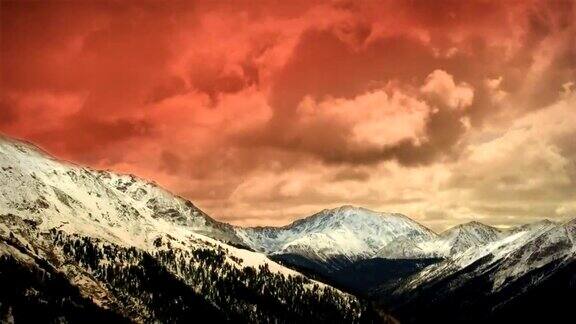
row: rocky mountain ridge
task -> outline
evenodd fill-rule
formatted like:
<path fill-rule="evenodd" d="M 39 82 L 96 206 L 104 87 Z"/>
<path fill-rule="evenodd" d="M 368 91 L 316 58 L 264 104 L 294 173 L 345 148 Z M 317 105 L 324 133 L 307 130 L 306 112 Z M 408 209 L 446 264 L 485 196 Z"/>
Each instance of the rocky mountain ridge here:
<path fill-rule="evenodd" d="M 80 322 L 84 313 L 95 319 L 123 322 L 186 321 L 199 314 L 226 322 L 290 322 L 301 321 L 361 323 L 394 321 L 383 309 L 407 322 L 439 321 L 456 322 L 495 321 L 515 315 L 540 303 L 545 310 L 560 313 L 557 308 L 576 294 L 574 271 L 576 267 L 576 220 L 564 223 L 542 221 L 505 230 L 474 222 L 459 225 L 438 234 L 402 214 L 376 212 L 360 207 L 346 206 L 325 210 L 286 226 L 249 228 L 237 227 L 214 220 L 189 201 L 173 194 L 153 183 L 134 176 L 96 170 L 57 160 L 32 145 L 0 136 L 0 286 L 5 287 L 0 294 L 0 321 L 32 321 L 42 319 Z M 372 300 L 367 304 L 349 292 Z"/>
<path fill-rule="evenodd" d="M 215 221 L 187 200 L 174 195 L 152 183 L 133 176 L 93 170 L 57 160 L 31 145 L 7 138 L 0 138 L 0 283 L 3 288 L 0 293 L 0 320 L 10 322 L 81 322 L 94 319 L 134 322 L 188 322 L 194 318 L 212 318 L 221 322 L 290 322 L 308 320 L 327 322 L 342 320 L 349 322 L 372 322 L 374 317 L 386 321 L 385 315 L 371 312 L 368 306 L 353 296 L 306 277 L 269 259 L 263 254 L 246 249 L 233 226 Z"/>

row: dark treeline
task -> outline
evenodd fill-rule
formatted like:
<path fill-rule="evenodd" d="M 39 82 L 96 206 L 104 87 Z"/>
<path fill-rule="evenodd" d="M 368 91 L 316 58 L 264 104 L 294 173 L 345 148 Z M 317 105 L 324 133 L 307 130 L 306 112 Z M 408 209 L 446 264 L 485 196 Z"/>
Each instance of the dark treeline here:
<path fill-rule="evenodd" d="M 50 268 L 35 264 L 23 264 L 10 255 L 0 255 L 0 323 L 53 323 L 60 322 L 65 318 L 68 322 L 79 323 L 130 323 L 127 319 L 114 311 L 101 308 L 87 298 L 82 296 L 78 288 L 70 284 L 69 280 L 62 274 Z"/>
<path fill-rule="evenodd" d="M 101 285 L 106 293 L 97 304 L 83 298 L 65 276 L 66 272 L 58 273 L 59 279 L 75 291 L 78 300 L 86 300 L 86 309 L 93 307 L 98 316 L 122 316 L 130 321 L 149 322 L 157 321 L 166 323 L 195 322 L 207 318 L 216 322 L 273 323 L 360 323 L 381 322 L 381 318 L 366 305 L 352 297 L 299 276 L 284 275 L 271 271 L 266 264 L 259 267 L 240 266 L 244 261 L 229 254 L 227 249 L 204 242 L 196 248 L 178 249 L 159 242 L 158 249 L 150 252 L 131 247 L 124 247 L 77 235 L 68 235 L 61 231 L 53 230 L 48 234 L 37 236 L 44 244 L 42 248 L 48 248 L 65 260 L 61 266 L 66 264 Z M 2 314 L 7 314 L 8 304 L 12 317 L 21 319 L 26 308 L 24 303 L 5 299 Z M 34 274 L 33 279 L 19 280 L 25 286 L 46 285 L 46 278 Z M 16 269 L 14 265 L 5 260 L 0 269 L 1 280 L 12 280 L 6 274 L 6 269 Z M 62 310 L 58 313 L 69 321 L 74 322 L 79 318 L 68 315 L 68 310 Z M 56 301 L 68 298 L 66 293 L 55 293 L 50 297 Z M 27 287 L 20 287 L 18 293 L 12 288 L 14 295 L 24 295 Z M 45 289 L 47 295 L 52 294 L 53 285 Z M 22 272 L 25 277 L 32 275 L 28 269 Z M 95 304 L 107 306 L 102 308 Z"/>

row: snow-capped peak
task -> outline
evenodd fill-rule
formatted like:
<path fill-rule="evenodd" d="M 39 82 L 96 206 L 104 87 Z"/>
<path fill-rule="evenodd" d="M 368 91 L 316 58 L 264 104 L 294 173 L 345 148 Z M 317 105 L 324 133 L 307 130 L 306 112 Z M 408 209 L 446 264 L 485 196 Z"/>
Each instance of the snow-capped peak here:
<path fill-rule="evenodd" d="M 497 240 L 503 236 L 501 231 L 495 228 L 476 221 L 473 221 L 468 223 L 462 224 L 449 229 L 439 234 L 439 242 L 441 242 L 445 245 L 450 248 L 448 255 L 452 255 L 459 252 L 466 250 L 473 247 L 478 247 Z"/>
<path fill-rule="evenodd" d="M 250 246 L 270 254 L 297 254 L 311 259 L 322 260 L 338 257 L 344 257 L 351 260 L 370 257 L 383 246 L 399 238 L 410 237 L 416 239 L 420 237 L 431 237 L 435 235 L 432 231 L 403 215 L 395 213 L 385 213 L 377 212 L 364 208 L 346 205 L 335 209 L 327 209 L 283 227 L 249 228 L 238 229 L 237 233 Z"/>
<path fill-rule="evenodd" d="M 543 228 L 550 228 L 558 224 L 548 219 L 546 219 L 542 220 L 517 226 L 510 229 L 509 230 L 510 233 L 516 233 L 537 230 Z"/>
<path fill-rule="evenodd" d="M 400 258 L 404 259 L 427 258 L 446 258 L 471 248 L 479 247 L 499 239 L 505 236 L 501 231 L 495 228 L 476 221 L 458 225 L 447 230 L 439 234 L 428 237 L 415 240 L 411 238 L 403 238 L 389 244 L 377 252 L 376 256 L 384 258 L 390 258 L 395 259 Z"/>
<path fill-rule="evenodd" d="M 465 250 L 453 255 L 448 259 L 433 265 L 407 280 L 397 291 L 409 292 L 416 287 L 429 283 L 442 280 L 464 269 L 468 269 L 463 276 L 470 278 L 489 275 L 489 279 L 492 283 L 491 289 L 495 291 L 512 282 L 521 276 L 537 269 L 544 269 L 551 274 L 557 267 L 561 267 L 567 260 L 568 262 L 576 257 L 576 219 L 563 224 L 548 221 L 542 221 L 521 226 L 509 231 L 503 231 L 499 238 L 481 246 Z M 539 275 L 545 277 L 544 273 Z M 531 281 L 530 285 L 536 283 Z"/>

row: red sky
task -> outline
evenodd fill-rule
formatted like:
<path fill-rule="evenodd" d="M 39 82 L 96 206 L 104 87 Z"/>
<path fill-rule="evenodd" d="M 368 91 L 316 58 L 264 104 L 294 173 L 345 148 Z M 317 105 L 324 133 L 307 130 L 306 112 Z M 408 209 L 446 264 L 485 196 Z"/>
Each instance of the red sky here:
<path fill-rule="evenodd" d="M 280 225 L 324 208 L 350 203 L 384 211 L 400 211 L 436 229 L 473 219 L 504 226 L 543 218 L 562 219 L 576 216 L 576 36 L 576 1 L 423 1 L 99 1 L 95 2 L 1 1 L 1 62 L 0 132 L 36 143 L 58 157 L 94 167 L 132 173 L 150 179 L 191 200 L 218 219 L 244 225 Z"/>

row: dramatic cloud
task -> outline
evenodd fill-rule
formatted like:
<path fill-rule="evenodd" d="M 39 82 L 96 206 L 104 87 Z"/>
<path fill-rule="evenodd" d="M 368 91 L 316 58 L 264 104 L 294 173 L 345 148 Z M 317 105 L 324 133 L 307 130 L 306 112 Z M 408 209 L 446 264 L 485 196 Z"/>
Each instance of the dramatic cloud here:
<path fill-rule="evenodd" d="M 1 1 L 0 57 L 1 61 L 0 132 L 32 141 L 61 158 L 150 178 L 196 202 L 217 218 L 241 224 L 282 224 L 325 207 L 351 203 L 379 209 L 404 211 L 434 227 L 442 228 L 464 220 L 481 219 L 501 226 L 541 217 L 560 218 L 575 216 L 574 185 L 576 153 L 573 138 L 576 122 L 573 114 L 576 71 L 576 4 L 572 1 L 456 1 L 341 1 L 83 1 Z"/>
<path fill-rule="evenodd" d="M 473 103 L 474 93 L 474 89 L 465 83 L 455 84 L 453 77 L 445 71 L 440 70 L 436 70 L 427 77 L 426 82 L 421 88 L 421 91 L 432 98 L 440 101 L 442 105 L 444 105 L 451 109 L 460 110 L 464 109 Z"/>

